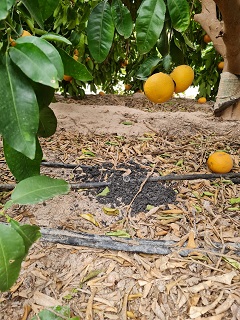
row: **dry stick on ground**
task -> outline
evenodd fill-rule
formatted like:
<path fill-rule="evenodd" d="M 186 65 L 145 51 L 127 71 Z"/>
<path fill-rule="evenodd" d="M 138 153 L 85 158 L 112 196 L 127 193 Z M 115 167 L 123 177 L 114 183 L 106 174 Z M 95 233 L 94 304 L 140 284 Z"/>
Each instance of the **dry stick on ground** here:
<path fill-rule="evenodd" d="M 127 207 L 128 207 L 127 210 L 127 212 L 126 212 L 128 216 L 128 218 L 131 211 L 131 207 L 133 203 L 137 197 L 141 192 L 144 186 L 149 179 L 150 177 L 153 173 L 155 169 L 156 165 L 157 164 L 154 164 L 151 171 L 147 174 L 147 176 L 144 180 L 140 186 L 139 190 L 138 191 L 134 196 L 130 203 Z"/>

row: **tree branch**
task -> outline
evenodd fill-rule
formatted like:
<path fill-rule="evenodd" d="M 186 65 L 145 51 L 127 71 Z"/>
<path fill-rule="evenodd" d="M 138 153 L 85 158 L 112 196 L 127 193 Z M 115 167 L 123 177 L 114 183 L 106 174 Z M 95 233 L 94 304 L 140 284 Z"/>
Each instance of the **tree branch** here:
<path fill-rule="evenodd" d="M 223 23 L 221 22 L 217 19 L 216 8 L 216 3 L 212 0 L 202 0 L 202 12 L 199 14 L 195 14 L 194 16 L 194 20 L 199 23 L 206 32 L 210 37 L 216 50 L 225 58 L 226 52 L 226 48 L 222 38 L 221 35 L 223 32 Z"/>
<path fill-rule="evenodd" d="M 227 71 L 236 75 L 240 75 L 240 36 L 239 38 L 240 32 L 240 0 L 232 0 L 230 4 L 229 1 L 221 0 L 214 0 L 220 11 L 222 16 L 222 20 L 224 21 L 223 38 L 222 38 L 225 44 L 226 48 L 226 63 L 224 67 L 224 71 Z"/>

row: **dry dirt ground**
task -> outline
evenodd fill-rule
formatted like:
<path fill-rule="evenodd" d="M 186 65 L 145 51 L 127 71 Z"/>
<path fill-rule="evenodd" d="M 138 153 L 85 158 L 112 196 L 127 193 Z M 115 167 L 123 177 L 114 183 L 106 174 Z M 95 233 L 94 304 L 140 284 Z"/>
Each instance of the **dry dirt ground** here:
<path fill-rule="evenodd" d="M 42 173 L 65 179 L 71 183 L 110 182 L 108 195 L 98 196 L 107 187 L 88 189 L 72 189 L 68 195 L 60 196 L 35 206 L 16 206 L 7 213 L 22 223 L 29 223 L 56 230 L 59 236 L 56 243 L 40 240 L 31 249 L 23 265 L 19 279 L 10 292 L 0 294 L 0 320 L 30 319 L 42 309 L 58 305 L 70 306 L 72 315 L 87 320 L 119 319 L 166 320 L 209 319 L 240 320 L 240 218 L 240 189 L 239 178 L 222 177 L 217 179 L 201 178 L 161 181 L 150 181 L 152 177 L 193 174 L 210 174 L 206 164 L 209 154 L 216 150 L 225 150 L 232 155 L 234 162 L 232 173 L 239 173 L 240 158 L 239 121 L 224 121 L 214 117 L 211 103 L 198 106 L 194 100 L 175 98 L 162 105 L 153 105 L 141 93 L 134 96 L 107 95 L 103 96 L 90 96 L 78 101 L 56 97 L 57 102 L 51 105 L 58 119 L 58 128 L 55 136 L 41 141 L 45 160 L 54 163 L 77 164 L 71 168 L 58 168 L 42 166 Z M 61 236 L 66 230 L 83 234 L 87 237 L 108 237 L 111 246 L 121 249 L 113 250 L 100 247 L 101 241 L 90 241 L 90 246 L 75 246 L 70 240 L 68 244 L 61 243 Z M 1 156 L 1 183 L 15 183 Z M 148 254 L 154 246 L 161 253 L 162 247 L 158 245 L 159 239 L 170 250 L 168 254 Z M 131 252 L 140 242 L 146 240 L 144 249 Z M 1 202 L 6 201 L 10 192 L 1 192 Z"/>

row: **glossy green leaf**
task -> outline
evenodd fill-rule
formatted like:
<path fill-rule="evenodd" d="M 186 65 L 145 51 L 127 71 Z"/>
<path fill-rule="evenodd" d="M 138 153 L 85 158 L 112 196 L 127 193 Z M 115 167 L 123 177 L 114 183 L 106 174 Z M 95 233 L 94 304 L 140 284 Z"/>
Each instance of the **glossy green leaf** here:
<path fill-rule="evenodd" d="M 54 179 L 47 176 L 34 176 L 21 181 L 15 188 L 11 196 L 11 200 L 15 203 L 20 204 L 34 204 L 51 198 L 57 195 L 69 193 L 70 187 L 67 182 L 61 179 Z"/>
<path fill-rule="evenodd" d="M 168 30 L 164 27 L 161 33 L 160 37 L 157 41 L 157 47 L 161 55 L 164 56 L 168 54 L 169 54 L 169 43 L 168 34 Z"/>
<path fill-rule="evenodd" d="M 139 68 L 139 69 L 136 74 L 137 79 L 146 80 L 147 77 L 152 74 L 153 71 L 156 67 L 160 61 L 160 59 L 159 57 L 155 55 L 156 56 L 150 56 L 144 60 L 144 61 Z"/>
<path fill-rule="evenodd" d="M 50 61 L 52 65 L 56 68 L 58 75 L 58 80 L 61 80 L 64 74 L 64 70 L 62 61 L 58 51 L 57 50 L 54 46 L 44 39 L 38 37 L 32 36 L 29 36 L 25 37 L 20 37 L 16 42 L 16 48 L 24 47 L 23 45 L 22 47 L 19 45 L 29 44 L 27 43 L 33 44 L 42 51 L 45 55 Z"/>
<path fill-rule="evenodd" d="M 120 35 L 124 36 L 125 39 L 129 38 L 132 32 L 133 27 L 133 23 L 132 19 L 131 14 L 127 7 L 123 5 L 122 1 L 120 0 L 113 0 L 112 3 L 111 8 L 113 20 L 117 31 Z"/>
<path fill-rule="evenodd" d="M 163 61 L 163 66 L 166 72 L 169 72 L 171 66 L 172 60 L 172 58 L 170 54 L 166 54 L 168 55 L 164 56 Z"/>
<path fill-rule="evenodd" d="M 0 291 L 6 291 L 11 288 L 11 287 L 17 279 L 20 271 L 22 261 L 25 255 L 25 249 L 24 242 L 21 236 L 12 228 L 8 225 L 0 224 Z"/>
<path fill-rule="evenodd" d="M 173 28 L 180 32 L 184 32 L 188 27 L 190 22 L 190 9 L 187 0 L 167 0 L 167 5 L 170 17 L 172 22 Z"/>
<path fill-rule="evenodd" d="M 4 59 L 0 60 L 0 78 L 5 80 L 1 82 L 0 91 L 0 96 L 4 97 L 1 102 L 0 107 L 0 132 L 8 144 L 15 149 L 31 159 L 35 159 L 36 141 L 36 134 L 38 129 L 39 117 L 39 111 L 36 96 L 27 77 L 12 63 L 10 59 L 6 56 Z"/>
<path fill-rule="evenodd" d="M 20 225 L 17 221 L 13 220 L 11 220 L 10 225 L 11 223 L 11 227 L 22 237 L 24 243 L 25 249 L 25 257 L 33 243 L 37 241 L 41 236 L 40 229 L 38 226 L 32 225 Z"/>
<path fill-rule="evenodd" d="M 57 90 L 58 86 L 58 74 L 56 69 L 45 54 L 37 47 L 31 43 L 23 43 L 25 44 L 20 44 L 15 47 L 10 48 L 9 53 L 12 60 L 22 71 L 22 72 L 32 80 L 39 83 L 52 87 Z"/>
<path fill-rule="evenodd" d="M 41 39 L 44 39 L 48 41 L 54 41 L 67 44 L 72 45 L 71 41 L 70 41 L 64 37 L 60 35 L 52 33 L 47 33 L 43 35 L 42 34 Z"/>
<path fill-rule="evenodd" d="M 42 15 L 43 21 L 44 21 L 50 17 L 53 13 L 55 9 L 56 9 L 58 5 L 60 0 L 35 0 L 33 1 L 36 2 L 38 1 L 40 10 Z"/>
<path fill-rule="evenodd" d="M 87 36 L 89 49 L 92 56 L 95 60 L 99 63 L 103 62 L 106 58 L 111 48 L 114 35 L 114 24 L 111 12 L 111 8 L 108 2 L 102 1 L 94 7 L 91 13 L 88 21 L 87 30 Z"/>
<path fill-rule="evenodd" d="M 47 107 L 40 109 L 39 120 L 39 124 L 38 135 L 45 138 L 48 137 L 52 136 L 56 131 L 57 125 L 57 120 L 55 115 L 52 109 L 48 107 Z"/>
<path fill-rule="evenodd" d="M 33 0 L 35 1 L 29 0 L 23 0 L 21 1 L 29 12 L 30 14 L 42 30 L 43 29 L 44 29 L 43 23 L 44 24 L 42 13 L 40 9 L 39 2 L 38 0 Z"/>
<path fill-rule="evenodd" d="M 82 64 L 75 60 L 63 50 L 59 48 L 58 49 L 59 53 L 62 59 L 64 67 L 64 74 L 68 75 L 73 77 L 74 79 L 79 80 L 84 82 L 92 80 L 93 78 L 89 71 L 87 70 L 86 66 Z"/>
<path fill-rule="evenodd" d="M 31 82 L 33 88 L 36 95 L 37 100 L 39 108 L 39 110 L 44 109 L 42 108 L 48 107 L 53 100 L 55 91 L 54 88 L 40 84 L 41 83 Z"/>
<path fill-rule="evenodd" d="M 1 0 L 0 3 L 0 20 L 2 20 L 6 18 L 8 14 L 8 12 L 14 4 L 15 2 L 15 0 Z"/>
<path fill-rule="evenodd" d="M 43 156 L 41 147 L 37 138 L 36 143 L 36 152 L 35 157 L 34 159 L 30 159 L 23 154 L 10 147 L 4 139 L 4 155 L 8 166 L 10 170 L 16 179 L 19 181 L 23 180 L 31 176 L 38 175 L 40 175 L 40 165 L 42 160 L 42 156 Z"/>
<path fill-rule="evenodd" d="M 164 25 L 165 16 L 166 10 L 166 6 L 164 0 L 144 0 L 138 10 L 138 15 L 136 21 L 136 36 L 137 46 L 140 54 L 148 53 L 156 43 L 160 35 Z"/>

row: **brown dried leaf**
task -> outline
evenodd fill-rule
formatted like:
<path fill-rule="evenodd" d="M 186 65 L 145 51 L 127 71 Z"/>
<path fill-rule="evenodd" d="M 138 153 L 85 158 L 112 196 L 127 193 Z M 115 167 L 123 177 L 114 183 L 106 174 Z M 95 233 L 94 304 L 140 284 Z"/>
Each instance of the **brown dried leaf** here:
<path fill-rule="evenodd" d="M 191 319 L 195 319 L 215 308 L 221 299 L 222 299 L 223 295 L 223 291 L 221 291 L 219 295 L 215 301 L 209 305 L 203 306 L 204 307 L 191 306 L 189 310 L 189 315 Z"/>

